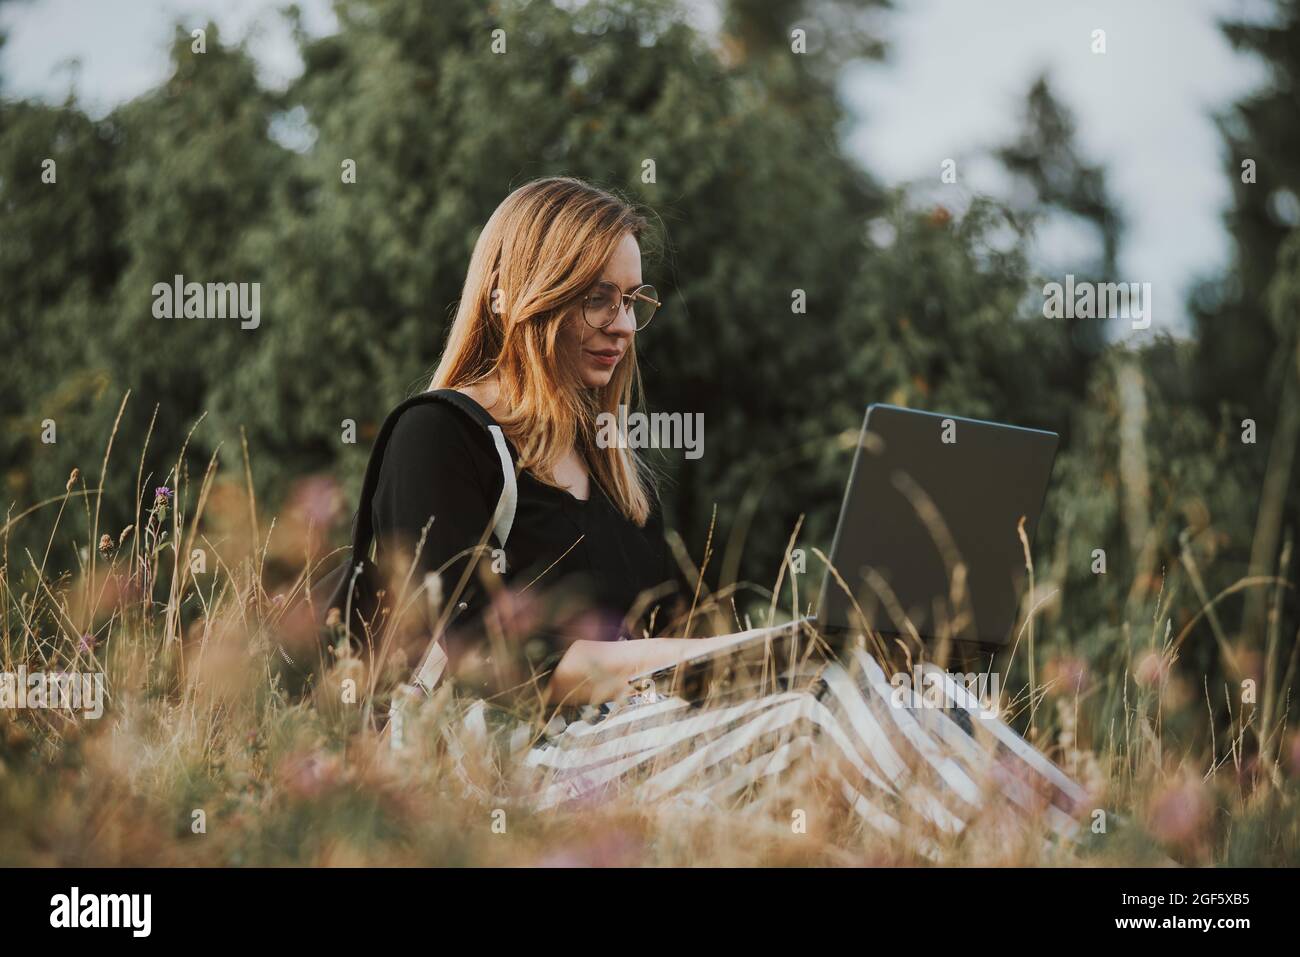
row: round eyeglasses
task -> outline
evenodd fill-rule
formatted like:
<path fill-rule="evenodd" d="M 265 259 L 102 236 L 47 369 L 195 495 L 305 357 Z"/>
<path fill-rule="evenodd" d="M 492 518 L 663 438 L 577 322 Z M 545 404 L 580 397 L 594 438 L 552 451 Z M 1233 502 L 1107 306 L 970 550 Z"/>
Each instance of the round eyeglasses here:
<path fill-rule="evenodd" d="M 604 329 L 616 320 L 621 309 L 630 307 L 637 332 L 645 328 L 661 304 L 656 289 L 650 285 L 641 285 L 631 292 L 623 294 L 613 282 L 600 281 L 589 290 L 582 300 L 584 318 L 588 325 L 596 329 Z"/>

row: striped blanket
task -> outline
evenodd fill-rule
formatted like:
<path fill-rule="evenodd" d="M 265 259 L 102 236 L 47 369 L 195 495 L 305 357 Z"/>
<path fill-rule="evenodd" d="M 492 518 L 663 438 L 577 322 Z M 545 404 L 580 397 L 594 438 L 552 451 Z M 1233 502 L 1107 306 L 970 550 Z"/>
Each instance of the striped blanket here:
<path fill-rule="evenodd" d="M 779 689 L 757 694 L 736 690 L 702 704 L 652 690 L 595 710 L 588 718 L 552 726 L 544 739 L 532 744 L 523 728 L 516 728 L 514 749 L 533 776 L 532 802 L 537 809 L 559 808 L 615 798 L 643 802 L 682 800 L 722 808 L 739 805 L 812 763 L 836 791 L 846 812 L 885 839 L 903 843 L 933 861 L 976 820 L 1022 830 L 1030 826 L 1045 841 L 1068 845 L 1078 838 L 1088 794 L 996 715 L 989 714 L 962 683 L 934 668 L 933 688 L 942 690 L 940 700 L 929 694 L 924 706 L 899 706 L 899 696 L 874 656 L 862 648 L 804 667 Z M 452 741 L 452 752 L 463 751 L 464 741 Z"/>

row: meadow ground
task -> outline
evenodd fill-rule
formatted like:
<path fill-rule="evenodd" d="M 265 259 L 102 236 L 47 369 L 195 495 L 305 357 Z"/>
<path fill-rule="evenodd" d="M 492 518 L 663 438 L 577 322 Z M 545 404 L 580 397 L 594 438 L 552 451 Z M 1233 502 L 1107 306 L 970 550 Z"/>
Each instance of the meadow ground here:
<path fill-rule="evenodd" d="M 517 763 L 484 746 L 461 768 L 485 788 L 468 791 L 443 745 L 445 729 L 458 726 L 469 702 L 446 688 L 418 707 L 396 751 L 382 729 L 391 689 L 410 666 L 400 653 L 373 667 L 356 655 L 336 655 L 307 694 L 297 694 L 277 652 L 280 645 L 315 640 L 301 601 L 303 556 L 321 554 L 319 529 L 341 506 L 328 482 L 301 486 L 278 522 L 259 517 L 247 482 L 219 482 L 214 463 L 191 485 L 178 461 L 176 488 L 145 494 L 137 520 L 123 529 L 99 529 L 100 495 L 75 473 L 63 495 L 9 516 L 3 530 L 1 673 L 104 674 L 105 700 L 100 718 L 47 707 L 0 707 L 0 865 L 853 865 L 862 864 L 1293 865 L 1300 862 L 1300 737 L 1285 724 L 1296 656 L 1276 655 L 1276 613 L 1257 697 L 1244 702 L 1189 671 L 1179 657 L 1188 626 L 1161 613 L 1129 623 L 1105 673 L 1069 654 L 1063 623 L 1041 620 L 1043 584 L 1027 598 L 1021 655 L 1035 662 L 1024 681 L 1004 682 L 998 706 L 1007 719 L 1088 789 L 1105 820 L 1084 819 L 1085 839 L 1074 848 L 1045 845 L 1030 828 L 1018 836 L 977 828 L 942 843 L 935 859 L 855 824 L 813 761 L 728 807 L 703 806 L 684 798 L 642 804 L 620 796 L 560 811 L 532 812 Z M 43 554 L 8 549 L 20 523 L 39 523 L 48 543 Z M 727 620 L 706 616 L 697 631 L 726 630 Z M 1274 611 L 1286 583 L 1269 579 Z"/>

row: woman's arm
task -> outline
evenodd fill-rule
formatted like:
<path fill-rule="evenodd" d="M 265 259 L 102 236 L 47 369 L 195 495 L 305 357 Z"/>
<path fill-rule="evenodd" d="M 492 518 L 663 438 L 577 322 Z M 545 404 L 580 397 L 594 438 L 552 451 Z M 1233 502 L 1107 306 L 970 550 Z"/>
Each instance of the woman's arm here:
<path fill-rule="evenodd" d="M 493 507 L 479 464 L 486 454 L 472 443 L 475 426 L 449 405 L 433 404 L 408 408 L 396 422 L 382 460 L 372 511 L 376 539 L 388 547 L 400 547 L 410 553 L 423 537 L 423 545 L 416 559 L 419 573 L 435 570 L 456 555 L 478 543 L 491 524 Z M 461 571 L 468 559 L 461 559 L 453 568 Z"/>
<path fill-rule="evenodd" d="M 445 603 L 467 603 L 453 618 L 458 625 L 474 621 L 487 600 L 475 574 L 465 575 L 482 556 L 474 551 L 492 522 L 493 506 L 483 473 L 489 462 L 495 479 L 500 470 L 493 448 L 483 449 L 477 440 L 482 429 L 449 404 L 417 405 L 404 411 L 396 423 L 384 453 L 372 506 L 372 516 L 383 585 L 395 595 L 403 594 L 408 582 L 418 588 L 427 572 L 440 571 Z M 402 620 L 403 632 L 413 641 L 418 633 L 427 636 L 436 624 L 426 619 L 427 602 L 418 600 Z M 459 639 L 449 635 L 444 647 L 454 660 L 459 656 Z M 462 578 L 467 578 L 465 590 L 458 591 Z"/>
<path fill-rule="evenodd" d="M 586 704 L 610 701 L 625 691 L 629 679 L 645 672 L 671 666 L 697 656 L 709 653 L 734 640 L 734 636 L 727 635 L 714 638 L 685 639 L 681 638 L 651 638 L 612 642 L 581 640 L 574 642 L 559 661 L 549 681 L 549 701 L 553 704 Z"/>

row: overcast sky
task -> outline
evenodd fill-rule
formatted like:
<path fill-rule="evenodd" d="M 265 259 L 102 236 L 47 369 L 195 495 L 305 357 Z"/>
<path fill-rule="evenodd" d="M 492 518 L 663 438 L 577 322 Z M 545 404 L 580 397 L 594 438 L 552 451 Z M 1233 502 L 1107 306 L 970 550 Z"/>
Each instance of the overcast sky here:
<path fill-rule="evenodd" d="M 1262 81 L 1264 73 L 1249 59 L 1233 54 L 1215 26 L 1219 17 L 1256 16 L 1268 5 L 1250 0 L 899 0 L 897 12 L 883 20 L 893 49 L 887 63 L 854 69 L 844 79 L 844 97 L 857 119 L 849 138 L 850 149 L 885 183 L 936 182 L 941 161 L 956 158 L 963 188 L 996 192 L 1006 188 L 991 167 L 975 160 L 980 148 L 1005 142 L 1016 128 L 1020 105 L 1033 77 L 1044 70 L 1079 121 L 1079 142 L 1089 159 L 1107 164 L 1115 197 L 1129 224 L 1117 279 L 1154 284 L 1153 329 L 1183 329 L 1185 289 L 1197 275 L 1223 265 L 1228 253 L 1220 217 L 1231 195 L 1222 171 L 1221 144 L 1209 115 Z M 10 37 L 0 61 L 8 95 L 62 99 L 74 81 L 84 106 L 99 114 L 159 83 L 166 75 L 165 47 L 177 20 L 192 26 L 211 16 L 226 36 L 247 36 L 268 84 L 282 85 L 301 68 L 290 37 L 271 0 L 20 0 L 0 5 L 0 24 Z M 298 0 L 309 32 L 326 33 L 336 27 L 328 0 Z M 1066 231 L 1045 238 L 1044 257 L 1066 263 L 1079 237 Z M 1106 30 L 1106 54 L 1090 52 L 1094 29 Z"/>

